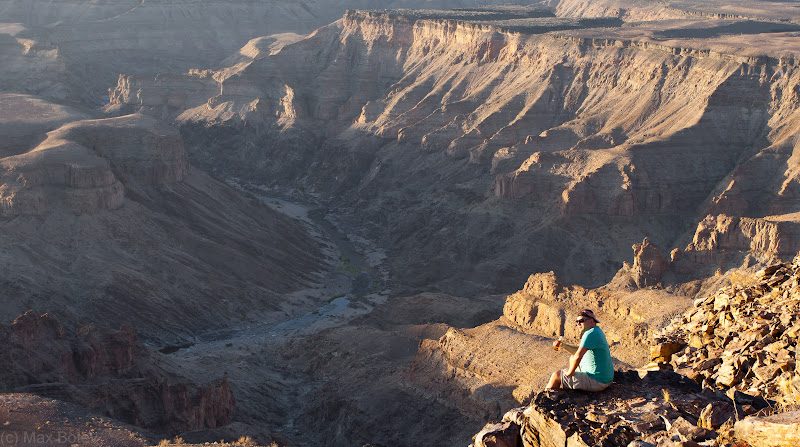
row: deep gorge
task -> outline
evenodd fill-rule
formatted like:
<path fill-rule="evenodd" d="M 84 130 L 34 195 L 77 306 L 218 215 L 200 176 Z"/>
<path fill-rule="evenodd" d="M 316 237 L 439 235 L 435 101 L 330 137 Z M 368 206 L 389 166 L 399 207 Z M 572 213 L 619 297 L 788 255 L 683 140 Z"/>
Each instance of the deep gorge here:
<path fill-rule="evenodd" d="M 744 285 L 759 269 L 757 292 L 769 304 L 771 285 L 791 299 L 795 265 L 788 262 L 800 251 L 800 204 L 796 150 L 800 101 L 800 25 L 789 4 L 706 3 L 549 0 L 528 6 L 484 6 L 443 0 L 424 10 L 367 8 L 421 6 L 414 1 L 348 6 L 341 2 L 212 2 L 199 7 L 188 1 L 88 4 L 76 0 L 46 8 L 33 0 L 1 1 L 0 32 L 0 132 L 6 137 L 0 144 L 0 301 L 6 310 L 0 329 L 9 346 L 3 402 L 69 402 L 128 426 L 98 445 L 151 445 L 175 435 L 196 442 L 253 436 L 259 444 L 285 446 L 466 445 L 482 425 L 535 398 L 552 366 L 565 360 L 550 348 L 554 337 L 578 338 L 570 317 L 581 308 L 597 310 L 619 371 L 639 368 L 650 360 L 648 344 L 688 309 L 729 305 L 722 286 Z M 789 373 L 789 362 L 764 364 L 746 360 L 763 375 Z M 42 409 L 30 419 L 37 429 L 56 418 Z M 794 321 L 770 322 L 775 338 Z M 773 358 L 787 360 L 772 339 Z M 726 331 L 714 344 L 733 339 Z"/>
<path fill-rule="evenodd" d="M 553 269 L 570 281 L 594 287 L 608 282 L 630 254 L 629 247 L 646 236 L 665 249 L 685 249 L 704 216 L 723 214 L 759 219 L 796 212 L 792 185 L 797 183 L 787 163 L 794 151 L 793 124 L 797 70 L 792 59 L 780 55 L 748 56 L 676 45 L 583 37 L 604 32 L 597 29 L 529 34 L 507 31 L 501 27 L 446 20 L 416 20 L 374 12 L 355 12 L 272 55 L 227 69 L 153 81 L 123 77 L 112 95 L 110 109 L 172 115 L 181 130 L 194 163 L 220 176 L 230 176 L 291 191 L 312 191 L 393 251 L 397 275 L 412 288 L 434 286 L 448 292 L 473 293 L 481 289 L 464 285 L 466 278 L 500 291 L 513 291 L 530 272 Z M 169 99 L 180 95 L 191 108 L 174 107 Z M 751 164 L 758 166 L 758 179 L 745 174 Z M 201 93 L 189 87 L 201 82 L 211 86 Z M 780 254 L 767 250 L 752 254 L 766 258 Z"/>

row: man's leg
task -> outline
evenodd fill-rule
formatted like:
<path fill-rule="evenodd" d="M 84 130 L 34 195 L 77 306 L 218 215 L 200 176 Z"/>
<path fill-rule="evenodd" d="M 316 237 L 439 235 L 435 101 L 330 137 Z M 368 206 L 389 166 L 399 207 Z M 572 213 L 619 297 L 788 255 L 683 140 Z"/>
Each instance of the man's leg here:
<path fill-rule="evenodd" d="M 557 370 L 552 374 L 549 382 L 545 389 L 560 389 L 561 387 L 561 370 Z"/>

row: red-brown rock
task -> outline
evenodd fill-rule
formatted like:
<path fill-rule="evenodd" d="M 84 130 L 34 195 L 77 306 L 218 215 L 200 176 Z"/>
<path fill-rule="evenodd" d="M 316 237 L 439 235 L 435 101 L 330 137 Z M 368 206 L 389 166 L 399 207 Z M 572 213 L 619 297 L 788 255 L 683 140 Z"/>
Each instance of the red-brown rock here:
<path fill-rule="evenodd" d="M 0 380 L 5 391 L 25 391 L 70 401 L 127 422 L 173 434 L 191 430 L 218 427 L 229 423 L 235 404 L 235 398 L 227 380 L 222 379 L 206 385 L 194 383 L 167 372 L 159 367 L 132 329 L 123 326 L 118 330 L 92 324 L 78 328 L 75 337 L 67 337 L 59 321 L 47 314 L 40 316 L 29 310 L 10 324 L 0 325 L 0 342 L 5 347 L 0 353 Z"/>

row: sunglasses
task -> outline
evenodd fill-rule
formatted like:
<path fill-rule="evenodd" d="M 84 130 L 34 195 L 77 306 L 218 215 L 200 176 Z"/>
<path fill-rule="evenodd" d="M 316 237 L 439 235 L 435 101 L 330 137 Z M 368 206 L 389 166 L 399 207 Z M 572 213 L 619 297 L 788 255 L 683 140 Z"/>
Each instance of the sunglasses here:
<path fill-rule="evenodd" d="M 581 318 L 576 320 L 576 324 L 580 324 L 586 321 L 587 321 L 587 319 Z"/>

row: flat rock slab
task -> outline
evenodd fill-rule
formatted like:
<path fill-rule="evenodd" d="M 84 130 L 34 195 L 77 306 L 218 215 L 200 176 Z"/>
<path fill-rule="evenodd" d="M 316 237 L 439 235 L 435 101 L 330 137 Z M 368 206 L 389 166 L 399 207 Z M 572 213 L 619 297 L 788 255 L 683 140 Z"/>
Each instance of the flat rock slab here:
<path fill-rule="evenodd" d="M 766 417 L 749 417 L 737 422 L 734 427 L 734 435 L 738 440 L 747 442 L 752 447 L 795 447 L 800 445 L 800 411 L 793 411 Z"/>

